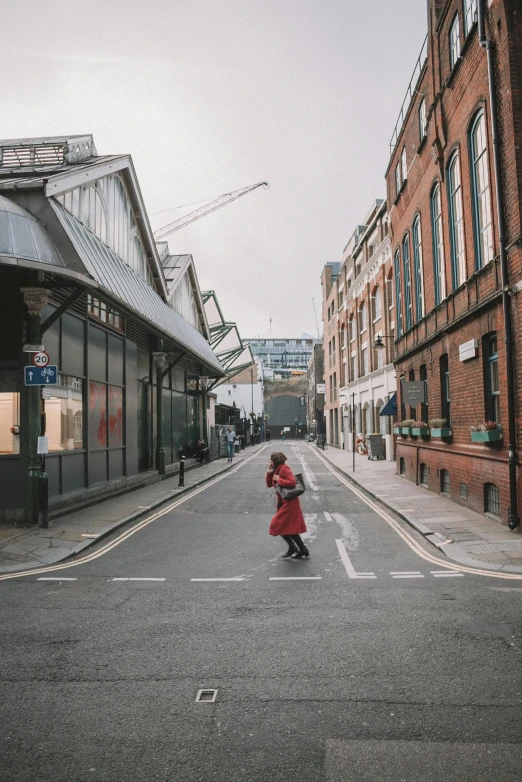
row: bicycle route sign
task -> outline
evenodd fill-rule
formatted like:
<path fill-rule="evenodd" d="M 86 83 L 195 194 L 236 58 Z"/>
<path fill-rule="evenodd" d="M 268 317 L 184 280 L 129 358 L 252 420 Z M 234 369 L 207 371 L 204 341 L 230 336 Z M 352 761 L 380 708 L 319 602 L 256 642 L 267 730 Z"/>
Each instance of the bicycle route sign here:
<path fill-rule="evenodd" d="M 35 385 L 55 385 L 58 381 L 58 374 L 56 365 L 43 366 L 45 367 L 28 366 L 24 367 L 24 380 L 26 386 Z"/>

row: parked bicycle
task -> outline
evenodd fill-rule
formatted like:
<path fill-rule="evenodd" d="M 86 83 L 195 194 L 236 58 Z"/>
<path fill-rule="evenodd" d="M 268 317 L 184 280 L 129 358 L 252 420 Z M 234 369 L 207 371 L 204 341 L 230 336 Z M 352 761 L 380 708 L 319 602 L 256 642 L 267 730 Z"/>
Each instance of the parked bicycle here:
<path fill-rule="evenodd" d="M 317 438 L 316 445 L 323 450 L 327 447 L 326 440 L 326 436 L 324 435 L 318 435 Z"/>
<path fill-rule="evenodd" d="M 368 453 L 368 448 L 365 441 L 364 435 L 360 434 L 356 440 L 356 452 L 360 455 L 366 456 Z"/>

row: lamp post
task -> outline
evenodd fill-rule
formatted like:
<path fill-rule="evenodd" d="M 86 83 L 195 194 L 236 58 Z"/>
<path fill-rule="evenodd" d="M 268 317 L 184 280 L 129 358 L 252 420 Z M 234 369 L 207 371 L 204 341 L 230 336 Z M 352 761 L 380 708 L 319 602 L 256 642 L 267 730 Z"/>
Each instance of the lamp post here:
<path fill-rule="evenodd" d="M 165 454 L 163 432 L 163 396 L 162 392 L 163 382 L 163 368 L 167 359 L 167 354 L 162 351 L 154 351 L 152 355 L 156 369 L 157 397 L 157 402 L 156 421 L 157 425 L 156 434 L 156 465 L 159 475 L 165 475 Z"/>
<path fill-rule="evenodd" d="M 199 376 L 199 385 L 202 391 L 203 419 L 203 439 L 207 444 L 210 449 L 210 445 L 208 436 L 207 407 L 207 398 L 206 394 L 208 389 L 210 385 L 210 378 L 206 376 Z"/>

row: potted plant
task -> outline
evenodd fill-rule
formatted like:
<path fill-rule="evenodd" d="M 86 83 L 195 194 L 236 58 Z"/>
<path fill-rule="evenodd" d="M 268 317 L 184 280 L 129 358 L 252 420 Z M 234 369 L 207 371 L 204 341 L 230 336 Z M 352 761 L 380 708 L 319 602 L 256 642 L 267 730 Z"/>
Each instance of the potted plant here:
<path fill-rule="evenodd" d="M 479 442 L 483 443 L 500 441 L 503 436 L 501 427 L 495 422 L 486 420 L 486 421 L 471 425 L 470 429 L 472 442 Z"/>
<path fill-rule="evenodd" d="M 430 419 L 428 423 L 430 431 L 431 436 L 440 438 L 449 437 L 452 435 L 452 431 L 446 425 L 448 420 L 440 418 L 441 419 Z"/>
<path fill-rule="evenodd" d="M 430 433 L 427 423 L 423 421 L 414 421 L 412 425 L 411 432 L 412 436 L 428 436 Z"/>
<path fill-rule="evenodd" d="M 400 434 L 405 435 L 409 435 L 411 432 L 411 428 L 414 423 L 414 419 L 405 419 L 399 423 Z"/>

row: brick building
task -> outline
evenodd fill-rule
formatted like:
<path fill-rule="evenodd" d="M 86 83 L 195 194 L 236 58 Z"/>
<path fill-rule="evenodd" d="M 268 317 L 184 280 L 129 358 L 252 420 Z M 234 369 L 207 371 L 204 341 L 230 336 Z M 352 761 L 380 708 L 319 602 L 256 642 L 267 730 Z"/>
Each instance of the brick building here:
<path fill-rule="evenodd" d="M 343 297 L 343 289 L 338 286 L 337 282 L 342 269 L 342 264 L 338 262 L 329 262 L 323 268 L 321 276 L 322 296 L 322 318 L 324 326 L 323 337 L 325 394 L 324 401 L 324 422 L 326 430 L 327 442 L 333 445 L 340 445 L 341 423 L 339 401 L 339 392 L 341 372 L 340 329 L 340 313 Z"/>
<path fill-rule="evenodd" d="M 522 493 L 517 481 L 520 436 L 521 376 L 520 346 L 522 328 L 519 292 L 522 287 L 521 197 L 522 193 L 522 9 L 516 0 L 428 0 L 428 33 L 392 138 L 390 162 L 386 173 L 396 297 L 395 340 L 400 419 L 417 419 L 416 432 L 427 431 L 426 435 L 401 434 L 397 443 L 398 471 L 409 479 L 475 510 L 489 513 L 516 528 Z M 425 399 L 408 405 L 406 381 L 424 381 Z"/>

